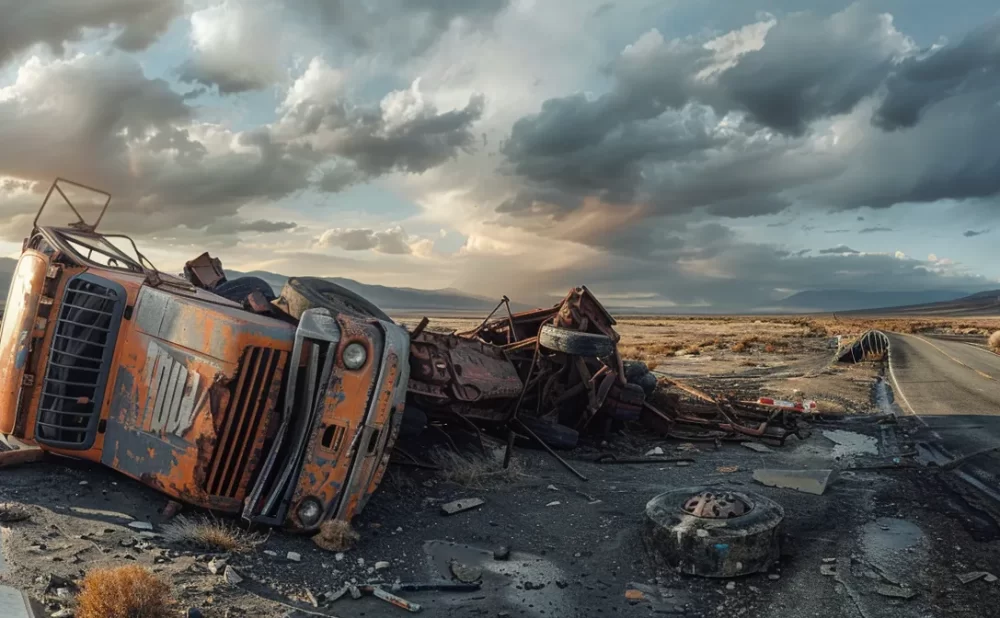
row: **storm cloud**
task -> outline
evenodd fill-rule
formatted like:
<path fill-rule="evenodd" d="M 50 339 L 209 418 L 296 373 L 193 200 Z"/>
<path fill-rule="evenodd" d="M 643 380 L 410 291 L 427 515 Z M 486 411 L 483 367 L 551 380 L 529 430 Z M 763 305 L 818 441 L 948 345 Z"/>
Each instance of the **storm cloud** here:
<path fill-rule="evenodd" d="M 62 0 L 0 0 L 0 67 L 17 54 L 38 43 L 45 44 L 58 54 L 63 53 L 64 42 L 83 40 L 87 28 L 105 29 L 112 28 L 118 30 L 113 42 L 120 50 L 135 51 L 147 47 L 165 31 L 171 21 L 183 11 L 183 0 L 76 0 L 69 2 Z"/>

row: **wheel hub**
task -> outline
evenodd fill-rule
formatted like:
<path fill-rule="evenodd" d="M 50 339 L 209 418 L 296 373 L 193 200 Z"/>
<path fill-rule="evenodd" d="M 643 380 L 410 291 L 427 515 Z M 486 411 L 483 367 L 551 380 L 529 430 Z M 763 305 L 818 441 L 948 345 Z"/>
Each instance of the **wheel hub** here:
<path fill-rule="evenodd" d="M 728 519 L 744 515 L 753 509 L 753 505 L 749 502 L 731 492 L 716 493 L 711 491 L 704 491 L 694 495 L 684 502 L 681 510 L 695 517 L 715 519 Z"/>

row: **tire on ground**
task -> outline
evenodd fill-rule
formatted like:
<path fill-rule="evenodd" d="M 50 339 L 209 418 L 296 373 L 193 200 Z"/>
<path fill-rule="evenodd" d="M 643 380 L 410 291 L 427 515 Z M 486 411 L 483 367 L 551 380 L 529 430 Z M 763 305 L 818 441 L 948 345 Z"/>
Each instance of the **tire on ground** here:
<path fill-rule="evenodd" d="M 299 319 L 304 311 L 315 308 L 327 308 L 333 313 L 344 313 L 391 322 L 391 318 L 375 305 L 360 295 L 344 287 L 324 279 L 313 277 L 293 277 L 288 279 L 281 292 L 280 305 L 292 317 Z"/>
<path fill-rule="evenodd" d="M 657 384 L 657 377 L 652 373 L 646 373 L 637 380 L 634 383 L 641 387 L 645 393 L 647 398 L 651 396 L 655 391 Z"/>
<path fill-rule="evenodd" d="M 645 375 L 649 373 L 648 365 L 641 361 L 625 361 L 623 365 L 627 381 L 635 383 L 639 383 L 639 380 Z"/>
<path fill-rule="evenodd" d="M 657 563 L 677 570 L 682 573 L 710 577 L 732 577 L 767 571 L 780 558 L 779 533 L 784 514 L 783 508 L 775 502 L 756 493 L 732 491 L 728 493 L 752 505 L 747 513 L 726 519 L 696 516 L 684 511 L 682 507 L 692 497 L 703 492 L 713 492 L 717 495 L 727 490 L 717 487 L 699 486 L 672 490 L 656 496 L 647 503 L 644 516 L 643 538 Z"/>
<path fill-rule="evenodd" d="M 614 352 L 614 344 L 610 338 L 601 334 L 586 333 L 557 327 L 549 325 L 545 325 L 540 329 L 539 342 L 541 346 L 551 350 L 568 354 L 589 357 L 608 357 Z"/>
<path fill-rule="evenodd" d="M 576 447 L 579 439 L 579 433 L 575 430 L 564 425 L 544 421 L 529 417 L 519 417 L 518 419 L 541 440 L 554 449 L 572 449 Z"/>
<path fill-rule="evenodd" d="M 276 297 L 272 288 L 266 281 L 258 277 L 250 276 L 244 276 L 224 282 L 218 285 L 211 291 L 216 294 L 234 302 L 243 302 L 252 292 L 257 291 L 261 292 L 268 301 L 273 301 Z"/>

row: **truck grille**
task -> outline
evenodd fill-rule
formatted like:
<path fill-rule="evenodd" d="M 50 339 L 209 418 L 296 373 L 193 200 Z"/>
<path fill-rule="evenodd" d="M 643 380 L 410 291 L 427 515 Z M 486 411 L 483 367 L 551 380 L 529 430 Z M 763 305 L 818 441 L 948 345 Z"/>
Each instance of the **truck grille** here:
<path fill-rule="evenodd" d="M 262 444 L 262 435 L 267 429 L 265 421 L 270 417 L 269 409 L 276 406 L 285 352 L 259 347 L 252 347 L 247 349 L 221 424 L 217 429 L 217 438 L 205 485 L 206 491 L 212 495 L 242 500 L 246 492 L 246 483 L 241 482 L 244 475 L 251 472 L 248 462 L 258 457 Z"/>
<path fill-rule="evenodd" d="M 36 438 L 39 443 L 70 449 L 85 449 L 90 447 L 95 439 L 110 362 L 125 300 L 125 291 L 115 283 L 85 274 L 71 279 L 65 289 L 51 343 L 36 424 Z"/>

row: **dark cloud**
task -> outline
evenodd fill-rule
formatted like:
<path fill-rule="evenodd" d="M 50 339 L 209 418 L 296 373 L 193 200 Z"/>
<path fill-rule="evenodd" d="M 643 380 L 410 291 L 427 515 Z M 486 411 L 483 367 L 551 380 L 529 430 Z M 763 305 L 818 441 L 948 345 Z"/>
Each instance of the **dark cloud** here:
<path fill-rule="evenodd" d="M 839 245 L 835 247 L 819 250 L 818 253 L 825 255 L 833 254 L 840 255 L 855 255 L 860 254 L 860 252 L 844 245 Z"/>
<path fill-rule="evenodd" d="M 1000 78 L 1000 16 L 995 16 L 956 43 L 926 52 L 919 56 L 907 58 L 893 73 L 886 83 L 887 94 L 873 117 L 874 125 L 887 130 L 912 128 L 917 124 L 927 108 L 943 100 L 967 92 L 994 88 Z"/>
<path fill-rule="evenodd" d="M 382 231 L 362 228 L 336 228 L 328 230 L 321 235 L 316 241 L 317 247 L 335 247 L 349 251 L 373 250 L 380 253 L 400 255 L 413 253 L 408 243 L 409 235 L 399 226 Z"/>
<path fill-rule="evenodd" d="M 146 48 L 164 32 L 171 21 L 183 12 L 183 0 L 76 0 L 69 2 L 62 0 L 0 0 L 0 67 L 15 54 L 37 43 L 46 44 L 61 55 L 65 42 L 82 40 L 87 28 L 119 28 L 114 44 L 122 50 L 133 51 Z"/>
<path fill-rule="evenodd" d="M 856 220 L 860 222 L 864 221 L 865 219 L 866 218 L 862 216 L 858 216 Z"/>
<path fill-rule="evenodd" d="M 338 73 L 318 60 L 313 60 L 306 72 L 290 89 L 276 131 L 283 139 L 309 145 L 324 156 L 337 159 L 335 167 L 324 172 L 319 186 L 326 191 L 340 190 L 351 184 L 392 172 L 422 173 L 474 148 L 477 141 L 472 128 L 482 115 L 485 103 L 483 95 L 472 95 L 464 108 L 442 112 L 423 98 L 417 81 L 409 90 L 390 93 L 378 105 L 355 105 L 328 83 L 339 78 Z"/>
<path fill-rule="evenodd" d="M 831 230 L 825 230 L 824 232 L 828 234 L 832 234 L 845 233 L 851 231 L 847 229 L 833 229 Z"/>
<path fill-rule="evenodd" d="M 609 204 L 644 202 L 654 204 L 658 213 L 681 213 L 700 208 L 719 216 L 736 217 L 775 214 L 792 203 L 780 193 L 838 174 L 844 167 L 836 152 L 817 153 L 805 134 L 809 122 L 849 112 L 880 86 L 896 58 L 905 53 L 909 43 L 893 26 L 890 18 L 855 6 L 825 18 L 800 12 L 776 21 L 755 24 L 710 41 L 689 39 L 665 41 L 657 31 L 648 32 L 622 53 L 610 70 L 614 83 L 610 91 L 596 98 L 577 94 L 545 101 L 538 113 L 517 120 L 501 150 L 513 174 L 525 181 L 518 197 L 503 204 L 501 212 L 511 213 L 517 204 L 530 205 L 529 215 L 539 210 L 564 212 L 579 208 L 584 197 L 597 197 Z M 741 114 L 720 122 L 729 111 Z"/>
<path fill-rule="evenodd" d="M 889 232 L 893 231 L 892 228 L 884 227 L 870 227 L 859 230 L 858 234 L 878 233 L 885 232 Z"/>
<path fill-rule="evenodd" d="M 894 61 L 907 51 L 906 39 L 893 27 L 891 16 L 872 13 L 860 4 L 853 4 L 843 11 L 828 17 L 807 13 L 792 14 L 779 20 L 768 32 L 762 48 L 745 54 L 734 66 L 722 72 L 718 79 L 718 91 L 704 93 L 705 100 L 727 109 L 744 109 L 760 123 L 786 133 L 801 135 L 812 120 L 848 113 L 865 97 L 873 93 L 882 83 Z"/>
<path fill-rule="evenodd" d="M 287 6 L 304 17 L 307 23 L 321 30 L 325 36 L 333 34 L 352 48 L 367 53 L 384 55 L 393 60 L 404 60 L 429 48 L 450 28 L 457 27 L 482 29 L 488 28 L 494 17 L 509 6 L 510 0 L 369 0 L 362 2 L 350 0 L 290 0 Z"/>
<path fill-rule="evenodd" d="M 243 232 L 258 233 L 271 233 L 292 230 L 299 226 L 293 222 L 262 220 L 243 221 L 239 220 L 219 220 L 205 228 L 206 233 L 211 235 L 224 234 L 238 234 Z"/>
<path fill-rule="evenodd" d="M 963 233 L 963 236 L 969 238 L 974 237 L 988 233 L 991 230 L 987 229 L 981 230 L 968 230 Z"/>

